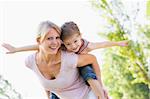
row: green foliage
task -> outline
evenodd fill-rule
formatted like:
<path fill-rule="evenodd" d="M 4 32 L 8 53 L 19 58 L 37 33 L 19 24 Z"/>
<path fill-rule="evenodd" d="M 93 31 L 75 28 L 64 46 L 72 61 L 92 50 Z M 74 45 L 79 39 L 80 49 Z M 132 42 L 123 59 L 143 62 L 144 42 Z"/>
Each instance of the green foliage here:
<path fill-rule="evenodd" d="M 150 20 L 150 0 L 147 0 L 147 15 Z"/>
<path fill-rule="evenodd" d="M 1 75 L 0 76 L 0 99 L 22 99 L 20 94 L 13 89 L 11 85 L 7 80 L 3 79 Z"/>
<path fill-rule="evenodd" d="M 131 14 L 125 12 L 128 10 L 125 4 L 119 0 L 113 0 L 109 1 L 105 0 L 93 0 L 92 5 L 96 8 L 97 8 L 100 13 L 100 17 L 105 18 L 103 19 L 107 21 L 107 23 L 106 27 L 108 32 L 102 32 L 98 34 L 105 36 L 110 40 L 113 41 L 129 40 L 129 46 L 127 47 L 115 47 L 105 50 L 103 57 L 104 59 L 103 70 L 102 75 L 104 75 L 104 82 L 108 89 L 110 96 L 114 99 L 149 99 L 150 91 L 149 93 L 150 87 L 150 61 L 150 24 L 142 24 L 137 21 L 137 16 L 141 14 L 142 13 L 139 13 L 140 9 L 138 5 L 137 7 L 135 2 L 134 5 L 136 6 L 133 10 L 132 8 L 129 10 L 133 11 L 132 16 Z"/>

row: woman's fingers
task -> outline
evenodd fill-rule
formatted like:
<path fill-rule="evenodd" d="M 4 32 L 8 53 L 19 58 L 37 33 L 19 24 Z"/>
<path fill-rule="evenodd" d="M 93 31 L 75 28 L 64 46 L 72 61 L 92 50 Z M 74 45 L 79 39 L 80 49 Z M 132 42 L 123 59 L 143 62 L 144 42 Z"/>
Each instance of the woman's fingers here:
<path fill-rule="evenodd" d="M 2 44 L 2 46 L 6 49 L 9 51 L 5 53 L 7 54 L 10 54 L 15 52 L 15 47 L 12 46 L 12 45 L 5 43 Z"/>

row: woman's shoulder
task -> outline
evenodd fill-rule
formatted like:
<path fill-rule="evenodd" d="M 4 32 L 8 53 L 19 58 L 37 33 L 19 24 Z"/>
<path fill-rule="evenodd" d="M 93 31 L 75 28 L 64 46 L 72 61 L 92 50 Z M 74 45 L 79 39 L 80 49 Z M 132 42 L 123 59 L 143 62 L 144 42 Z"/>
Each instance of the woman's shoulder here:
<path fill-rule="evenodd" d="M 25 58 L 31 60 L 35 59 L 36 53 L 32 53 Z"/>
<path fill-rule="evenodd" d="M 78 55 L 72 52 L 64 51 L 62 51 L 62 61 L 65 66 L 65 67 L 69 67 L 73 68 L 77 67 L 78 59 Z"/>
<path fill-rule="evenodd" d="M 36 53 L 31 53 L 33 54 L 28 55 L 25 60 L 25 65 L 28 67 L 32 66 L 35 60 Z"/>
<path fill-rule="evenodd" d="M 63 50 L 62 52 L 63 56 L 79 56 L 73 52 L 65 51 Z"/>

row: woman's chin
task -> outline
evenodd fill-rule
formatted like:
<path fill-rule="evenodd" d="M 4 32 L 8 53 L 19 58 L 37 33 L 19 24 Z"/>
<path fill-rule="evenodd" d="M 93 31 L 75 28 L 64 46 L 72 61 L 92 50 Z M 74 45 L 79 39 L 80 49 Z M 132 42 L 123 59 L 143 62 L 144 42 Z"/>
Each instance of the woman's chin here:
<path fill-rule="evenodd" d="M 58 50 L 59 49 L 54 49 L 56 50 L 51 50 L 50 54 L 57 54 Z"/>

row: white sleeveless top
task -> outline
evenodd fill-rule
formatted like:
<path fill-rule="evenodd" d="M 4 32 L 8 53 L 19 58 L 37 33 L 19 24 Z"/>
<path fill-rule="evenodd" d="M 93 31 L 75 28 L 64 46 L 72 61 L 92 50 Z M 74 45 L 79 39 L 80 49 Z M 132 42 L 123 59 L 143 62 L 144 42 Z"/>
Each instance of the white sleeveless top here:
<path fill-rule="evenodd" d="M 41 83 L 45 90 L 50 91 L 56 94 L 61 99 L 96 99 L 96 97 L 91 91 L 90 87 L 86 85 L 82 78 L 80 76 L 78 72 L 77 66 L 78 56 L 79 55 L 70 52 L 62 51 L 61 54 L 61 66 L 60 71 L 56 78 L 57 79 L 50 80 L 45 78 L 41 73 L 38 68 L 36 64 L 36 60 L 35 59 L 36 53 L 30 55 L 26 58 L 25 62 L 26 66 L 35 72 L 39 79 Z"/>

